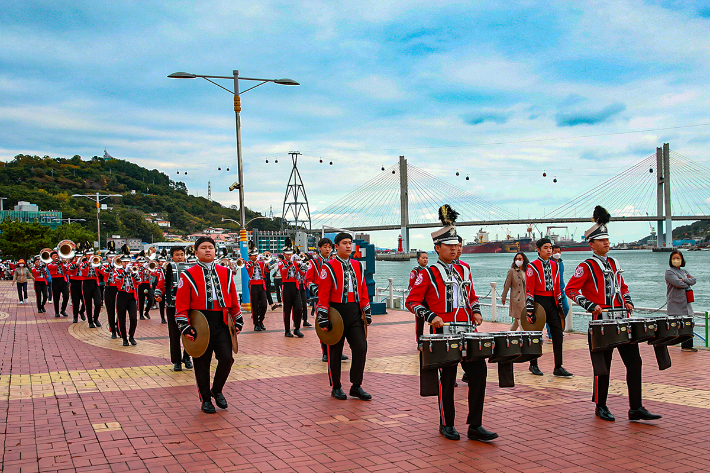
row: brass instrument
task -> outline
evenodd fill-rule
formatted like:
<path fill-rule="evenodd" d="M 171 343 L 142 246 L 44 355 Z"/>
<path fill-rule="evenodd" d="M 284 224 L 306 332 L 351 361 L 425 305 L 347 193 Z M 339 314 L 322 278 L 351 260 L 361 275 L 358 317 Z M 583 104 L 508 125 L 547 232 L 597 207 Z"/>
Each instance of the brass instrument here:
<path fill-rule="evenodd" d="M 157 254 L 156 250 L 154 246 L 151 246 L 148 250 L 146 254 L 149 260 L 153 260 L 157 258 Z"/>
<path fill-rule="evenodd" d="M 70 260 L 74 258 L 76 251 L 76 245 L 73 241 L 69 240 L 63 240 L 57 245 L 56 250 L 60 258 L 66 260 Z"/>
<path fill-rule="evenodd" d="M 121 255 L 117 255 L 113 258 L 112 263 L 114 267 L 120 267 L 121 265 Z"/>
<path fill-rule="evenodd" d="M 93 255 L 90 259 L 90 263 L 93 268 L 97 268 L 101 266 L 103 262 L 103 258 L 99 255 Z"/>
<path fill-rule="evenodd" d="M 234 266 L 232 262 L 229 258 L 225 257 L 224 257 L 220 259 L 219 262 L 220 265 L 231 269 L 234 270 Z"/>
<path fill-rule="evenodd" d="M 155 272 L 158 268 L 158 264 L 153 258 L 148 264 L 148 270 L 151 272 Z M 154 258 L 155 258 L 154 254 L 153 257 Z"/>
<path fill-rule="evenodd" d="M 243 258 L 239 257 L 234 264 L 235 271 L 236 270 L 240 270 L 244 268 L 245 266 L 245 262 Z"/>
<path fill-rule="evenodd" d="M 52 262 L 51 255 L 51 251 L 53 251 L 49 248 L 45 248 L 41 250 L 40 255 L 40 259 L 44 264 L 48 264 Z"/>
<path fill-rule="evenodd" d="M 133 275 L 137 275 L 140 273 L 141 269 L 140 267 L 134 264 L 130 268 L 131 273 L 135 274 Z"/>

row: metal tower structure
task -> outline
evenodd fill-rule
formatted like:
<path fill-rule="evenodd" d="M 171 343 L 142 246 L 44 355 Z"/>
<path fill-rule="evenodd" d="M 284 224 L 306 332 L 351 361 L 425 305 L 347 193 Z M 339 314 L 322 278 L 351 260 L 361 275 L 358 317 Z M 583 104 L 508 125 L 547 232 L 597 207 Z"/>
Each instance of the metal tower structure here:
<path fill-rule="evenodd" d="M 208 201 L 212 201 L 211 186 L 211 181 L 208 181 Z"/>
<path fill-rule="evenodd" d="M 311 230 L 311 219 L 309 206 L 304 185 L 297 167 L 298 156 L 302 153 L 293 150 L 289 154 L 292 160 L 293 166 L 284 198 L 282 216 L 282 230 L 297 229 L 304 229 L 307 222 L 307 230 Z"/>

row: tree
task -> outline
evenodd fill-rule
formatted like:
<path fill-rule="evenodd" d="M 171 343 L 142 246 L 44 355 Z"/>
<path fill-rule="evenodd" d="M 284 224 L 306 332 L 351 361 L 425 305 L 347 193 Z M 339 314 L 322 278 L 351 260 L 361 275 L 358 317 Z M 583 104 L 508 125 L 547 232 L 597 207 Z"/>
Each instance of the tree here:
<path fill-rule="evenodd" d="M 56 246 L 59 241 L 66 240 L 70 240 L 76 243 L 88 241 L 93 245 L 93 243 L 96 239 L 96 233 L 88 230 L 78 223 L 73 223 L 69 224 L 63 224 L 59 226 L 51 232 L 52 243 L 52 247 Z"/>
<path fill-rule="evenodd" d="M 51 229 L 36 222 L 29 223 L 6 219 L 0 224 L 0 251 L 4 257 L 17 259 L 22 258 L 27 261 L 31 256 L 38 255 L 43 248 L 48 248 L 52 246 Z"/>

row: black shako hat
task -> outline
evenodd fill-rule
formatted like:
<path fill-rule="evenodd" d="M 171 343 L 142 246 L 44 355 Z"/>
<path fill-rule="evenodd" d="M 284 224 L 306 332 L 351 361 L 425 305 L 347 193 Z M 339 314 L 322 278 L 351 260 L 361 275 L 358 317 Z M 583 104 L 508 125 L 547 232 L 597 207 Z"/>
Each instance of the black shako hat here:
<path fill-rule="evenodd" d="M 453 245 L 459 243 L 459 238 L 454 225 L 457 217 L 460 215 L 447 204 L 445 204 L 440 207 L 438 212 L 439 218 L 444 227 L 436 231 L 431 233 L 434 244 L 444 244 Z"/>
<path fill-rule="evenodd" d="M 258 255 L 259 253 L 259 252 L 255 245 L 253 241 L 249 241 L 249 255 Z"/>
<path fill-rule="evenodd" d="M 294 251 L 291 238 L 286 236 L 285 240 L 284 245 L 282 248 L 282 252 L 285 253 L 293 253 Z"/>
<path fill-rule="evenodd" d="M 611 217 L 607 210 L 600 206 L 596 206 L 593 213 L 592 219 L 595 223 L 591 228 L 586 231 L 584 235 L 586 240 L 589 241 L 597 239 L 605 239 L 610 238 L 607 229 L 607 225 Z"/>

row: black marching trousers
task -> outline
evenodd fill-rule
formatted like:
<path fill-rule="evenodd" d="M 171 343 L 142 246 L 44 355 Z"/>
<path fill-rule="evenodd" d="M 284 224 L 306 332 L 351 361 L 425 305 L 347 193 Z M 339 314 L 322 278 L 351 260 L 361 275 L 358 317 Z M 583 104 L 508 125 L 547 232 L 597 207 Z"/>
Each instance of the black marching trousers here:
<path fill-rule="evenodd" d="M 110 285 L 106 287 L 104 297 L 105 295 L 105 303 L 109 327 L 112 333 L 117 331 L 116 316 L 116 302 L 118 290 L 118 287 Z"/>
<path fill-rule="evenodd" d="M 138 287 L 138 310 L 142 316 L 143 313 L 148 314 L 150 309 L 152 306 L 154 299 L 150 290 L 151 288 L 150 283 L 141 283 Z M 146 295 L 145 290 L 149 290 Z M 147 301 L 147 307 L 145 306 Z"/>
<path fill-rule="evenodd" d="M 642 361 L 639 350 L 638 344 L 627 344 L 615 347 L 618 351 L 626 368 L 626 377 L 629 399 L 630 409 L 637 409 L 642 407 Z M 594 381 L 592 399 L 598 406 L 606 406 L 609 388 L 610 376 L 608 372 L 606 375 L 595 376 Z M 614 348 L 602 352 L 604 356 L 604 360 L 608 371 L 610 370 Z M 591 337 L 588 333 L 589 345 L 591 348 Z"/>
<path fill-rule="evenodd" d="M 118 291 L 116 299 L 116 311 L 121 335 L 124 340 L 135 335 L 137 324 L 137 310 L 135 296 L 133 292 Z M 128 334 L 126 331 L 126 312 L 128 312 L 130 323 Z"/>
<path fill-rule="evenodd" d="M 70 291 L 72 306 L 73 315 L 74 319 L 78 318 L 80 312 L 84 312 L 83 298 L 82 291 L 82 280 L 70 280 Z"/>
<path fill-rule="evenodd" d="M 217 360 L 217 364 L 213 384 L 212 391 L 216 393 L 221 393 L 229 375 L 233 362 L 231 337 L 229 333 L 229 329 L 223 320 L 223 315 L 221 311 L 203 311 L 208 323 L 210 331 L 210 340 L 206 350 L 202 356 L 193 358 L 193 365 L 200 398 L 203 402 L 211 400 L 210 381 L 210 368 L 213 352 Z"/>
<path fill-rule="evenodd" d="M 164 298 L 162 298 L 161 301 L 158 302 L 159 313 L 160 313 L 161 320 L 165 320 L 165 314 L 166 314 L 165 310 L 166 306 L 166 302 Z"/>
<path fill-rule="evenodd" d="M 95 280 L 91 279 L 82 280 L 82 294 L 87 316 L 89 321 L 98 321 L 101 305 L 101 295 L 99 286 Z M 91 312 L 93 307 L 93 313 Z"/>
<path fill-rule="evenodd" d="M 302 306 L 302 300 L 298 289 L 295 282 L 287 282 L 283 284 L 283 313 L 284 327 L 285 331 L 290 331 L 291 312 L 293 315 L 294 329 L 300 329 L 301 325 L 303 307 Z"/>
<path fill-rule="evenodd" d="M 553 296 L 544 296 L 534 295 L 534 301 L 539 304 L 545 309 L 546 315 L 546 320 L 550 330 L 553 346 L 555 369 L 562 367 L 563 361 L 563 342 L 564 332 L 562 328 L 562 322 L 560 318 L 555 300 Z M 530 361 L 530 366 L 538 366 L 537 359 Z"/>
<path fill-rule="evenodd" d="M 47 301 L 48 295 L 47 285 L 45 281 L 35 281 L 34 288 L 36 296 L 37 308 L 39 309 L 44 308 Z"/>
<path fill-rule="evenodd" d="M 175 307 L 171 307 L 167 306 L 167 317 L 169 337 L 171 362 L 174 364 L 183 362 L 183 361 L 190 356 L 185 351 L 181 351 L 181 335 L 175 319 Z"/>
<path fill-rule="evenodd" d="M 486 386 L 487 368 L 485 360 L 477 360 L 475 361 L 462 361 L 461 365 L 468 378 L 468 402 L 469 410 L 467 423 L 474 427 L 482 426 L 482 417 Z M 455 417 L 454 389 L 457 375 L 458 364 L 438 369 L 439 381 L 439 393 L 438 397 L 439 403 L 440 425 L 453 426 Z"/>
<path fill-rule="evenodd" d="M 263 322 L 264 320 L 267 309 L 267 301 L 266 292 L 262 284 L 249 285 L 252 317 L 255 326 Z"/>
<path fill-rule="evenodd" d="M 264 281 L 266 285 L 266 295 L 267 301 L 269 305 L 270 306 L 274 305 L 273 300 L 271 294 L 271 285 L 272 287 L 270 273 L 266 272 L 265 271 L 264 280 Z"/>
<path fill-rule="evenodd" d="M 59 310 L 60 300 L 63 297 L 61 308 L 61 312 L 65 312 L 68 304 L 69 298 L 69 286 L 64 278 L 59 276 L 52 279 L 52 290 L 55 315 L 60 314 L 60 308 Z"/>
<path fill-rule="evenodd" d="M 274 278 L 274 286 L 278 304 L 279 303 L 282 303 L 282 279 L 280 278 Z"/>
<path fill-rule="evenodd" d="M 331 302 L 330 306 L 338 310 L 343 320 L 344 328 L 343 337 L 335 344 L 328 347 L 328 369 L 330 385 L 335 389 L 341 387 L 341 358 L 345 340 L 347 340 L 352 352 L 352 359 L 350 373 L 350 382 L 355 386 L 360 386 L 362 383 L 367 351 L 367 342 L 365 332 L 365 327 L 360 306 L 358 302 L 340 303 L 335 303 Z"/>
<path fill-rule="evenodd" d="M 299 290 L 300 298 L 301 296 L 302 312 L 302 318 L 303 322 L 306 322 L 307 320 L 308 311 L 308 307 L 306 291 L 305 287 L 301 287 Z"/>

